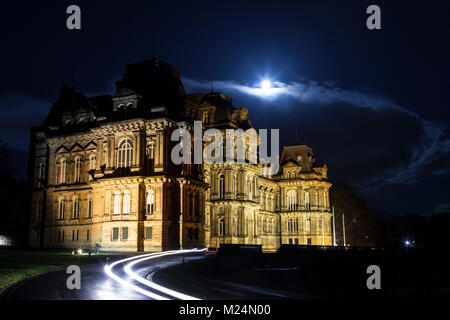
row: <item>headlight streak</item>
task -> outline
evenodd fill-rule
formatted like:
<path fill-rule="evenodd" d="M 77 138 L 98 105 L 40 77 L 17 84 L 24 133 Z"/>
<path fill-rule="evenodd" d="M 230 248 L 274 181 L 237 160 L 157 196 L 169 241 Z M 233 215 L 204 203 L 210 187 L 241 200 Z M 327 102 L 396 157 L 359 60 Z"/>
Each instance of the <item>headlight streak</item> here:
<path fill-rule="evenodd" d="M 108 276 L 123 285 L 144 295 L 157 300 L 170 300 L 170 299 L 139 287 L 122 279 L 112 272 L 112 268 L 117 265 L 128 261 L 135 260 L 132 262 L 127 264 L 124 268 L 125 272 L 132 278 L 147 286 L 173 297 L 184 300 L 200 300 L 200 299 L 175 291 L 152 282 L 139 276 L 132 271 L 131 267 L 136 264 L 144 261 L 168 255 L 172 255 L 193 252 L 199 252 L 206 251 L 206 249 L 193 249 L 191 250 L 175 250 L 159 253 L 152 253 L 128 258 L 116 261 L 110 265 L 106 265 L 104 269 Z"/>

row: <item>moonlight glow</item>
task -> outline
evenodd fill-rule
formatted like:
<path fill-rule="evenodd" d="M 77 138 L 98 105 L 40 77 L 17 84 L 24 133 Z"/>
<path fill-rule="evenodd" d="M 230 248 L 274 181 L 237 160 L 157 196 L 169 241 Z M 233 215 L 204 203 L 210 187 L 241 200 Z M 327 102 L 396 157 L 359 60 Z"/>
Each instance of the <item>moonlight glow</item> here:
<path fill-rule="evenodd" d="M 261 88 L 265 91 L 269 91 L 271 89 L 272 85 L 270 81 L 268 80 L 263 80 L 261 83 Z"/>

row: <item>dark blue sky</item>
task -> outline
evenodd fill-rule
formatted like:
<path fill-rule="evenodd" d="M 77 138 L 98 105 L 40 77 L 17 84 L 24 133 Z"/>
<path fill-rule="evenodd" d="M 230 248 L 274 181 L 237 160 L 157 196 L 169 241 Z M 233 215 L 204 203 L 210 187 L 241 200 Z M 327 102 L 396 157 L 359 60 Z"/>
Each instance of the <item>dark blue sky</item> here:
<path fill-rule="evenodd" d="M 14 157 L 24 156 L 28 148 L 28 127 L 41 124 L 64 82 L 89 96 L 114 92 L 114 82 L 120 78 L 127 64 L 151 58 L 155 49 L 157 56 L 181 71 L 187 92 L 209 91 L 211 79 L 215 81 L 215 91 L 222 91 L 233 98 L 236 106 L 248 106 L 253 124 L 258 128 L 281 128 L 281 144 L 295 144 L 297 127 L 301 142 L 311 146 L 319 160 L 327 163 L 331 181 L 348 183 L 362 187 L 371 203 L 386 212 L 401 213 L 409 212 L 427 214 L 450 210 L 450 148 L 449 43 L 448 8 L 443 1 L 414 2 L 410 1 L 310 1 L 126 1 L 115 4 L 105 1 L 42 1 L 29 3 L 18 1 L 3 5 L 0 15 L 0 30 L 2 40 L 0 90 L 0 139 L 10 148 L 17 150 Z M 251 94 L 251 90 L 265 77 L 278 82 L 287 92 L 271 99 Z M 66 7 L 71 4 L 80 5 L 82 14 L 82 31 L 66 30 Z M 366 7 L 374 3 L 381 7 L 382 30 L 371 31 L 366 28 Z M 15 163 L 17 173 L 24 172 L 22 162 L 18 159 Z"/>

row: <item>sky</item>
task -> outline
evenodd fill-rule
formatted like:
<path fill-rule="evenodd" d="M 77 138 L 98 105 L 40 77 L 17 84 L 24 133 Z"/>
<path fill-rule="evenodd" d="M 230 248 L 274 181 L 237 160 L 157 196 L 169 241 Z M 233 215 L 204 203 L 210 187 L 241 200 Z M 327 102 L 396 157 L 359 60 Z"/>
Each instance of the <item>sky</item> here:
<path fill-rule="evenodd" d="M 448 8 L 444 1 L 412 2 L 408 1 L 179 1 L 128 1 L 120 3 L 101 1 L 50 1 L 28 2 L 16 1 L 3 4 L 0 13 L 0 33 L 2 40 L 0 90 L 0 140 L 13 151 L 13 168 L 19 176 L 24 176 L 29 139 L 29 128 L 41 124 L 56 98 L 63 82 L 88 96 L 114 93 L 114 83 L 122 77 L 126 65 L 151 58 L 154 54 L 180 71 L 187 92 L 209 92 L 213 81 L 215 91 L 220 91 L 231 97 L 237 107 L 246 106 L 249 110 L 249 117 L 256 128 L 280 129 L 280 145 L 300 143 L 312 147 L 317 159 L 327 164 L 331 183 L 345 183 L 359 187 L 373 206 L 382 212 L 392 214 L 414 213 L 427 215 L 450 211 L 450 102 L 449 89 L 450 81 Z M 66 26 L 66 7 L 76 3 L 81 9 L 81 30 L 68 30 Z M 375 3 L 381 8 L 381 30 L 369 30 L 366 26 L 366 8 Z M 270 80 L 272 95 L 261 92 L 261 81 Z"/>

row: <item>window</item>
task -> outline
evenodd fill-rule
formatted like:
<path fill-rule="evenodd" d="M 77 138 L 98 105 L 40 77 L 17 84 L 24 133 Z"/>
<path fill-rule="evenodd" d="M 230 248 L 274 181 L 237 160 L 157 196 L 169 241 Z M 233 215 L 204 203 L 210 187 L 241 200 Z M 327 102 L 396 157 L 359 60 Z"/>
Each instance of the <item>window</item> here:
<path fill-rule="evenodd" d="M 309 192 L 306 192 L 305 195 L 305 208 L 306 210 L 310 210 L 310 197 Z"/>
<path fill-rule="evenodd" d="M 238 218 L 235 214 L 233 221 L 233 235 L 236 236 L 238 235 Z"/>
<path fill-rule="evenodd" d="M 62 242 L 66 241 L 65 240 L 65 232 L 63 229 L 62 234 Z"/>
<path fill-rule="evenodd" d="M 253 185 L 252 180 L 249 176 L 247 183 L 248 187 L 248 199 L 251 200 L 253 199 Z"/>
<path fill-rule="evenodd" d="M 188 228 L 188 238 L 191 242 L 193 239 L 193 228 Z"/>
<path fill-rule="evenodd" d="M 129 190 L 125 190 L 124 192 L 123 201 L 123 209 L 122 213 L 125 214 L 129 214 L 130 212 L 130 197 Z"/>
<path fill-rule="evenodd" d="M 293 244 L 293 239 L 291 238 L 288 239 L 289 244 Z"/>
<path fill-rule="evenodd" d="M 76 233 L 76 239 L 78 242 L 79 238 L 79 230 L 77 230 Z"/>
<path fill-rule="evenodd" d="M 275 234 L 275 221 L 273 216 L 271 219 L 271 233 L 274 234 Z"/>
<path fill-rule="evenodd" d="M 299 242 L 298 238 L 294 238 L 294 244 L 297 245 L 299 244 Z"/>
<path fill-rule="evenodd" d="M 88 203 L 88 218 L 92 218 L 93 210 L 93 205 L 92 198 L 89 198 Z"/>
<path fill-rule="evenodd" d="M 91 170 L 95 170 L 96 168 L 96 156 L 94 155 L 92 155 L 89 160 L 89 169 Z"/>
<path fill-rule="evenodd" d="M 73 210 L 72 219 L 78 219 L 79 215 L 79 199 L 77 196 L 75 199 L 74 197 L 73 204 Z"/>
<path fill-rule="evenodd" d="M 207 124 L 208 122 L 209 124 L 209 114 L 207 111 L 203 113 L 203 123 Z"/>
<path fill-rule="evenodd" d="M 293 232 L 298 232 L 298 220 L 299 219 L 295 218 L 293 220 Z"/>
<path fill-rule="evenodd" d="M 61 220 L 65 219 L 64 218 L 65 201 L 62 197 L 59 201 L 59 207 L 58 218 Z"/>
<path fill-rule="evenodd" d="M 114 227 L 112 230 L 112 238 L 113 242 L 114 240 L 118 240 L 119 236 L 119 229 L 118 227 Z"/>
<path fill-rule="evenodd" d="M 86 233 L 86 241 L 89 241 L 90 239 L 90 230 L 87 230 Z"/>
<path fill-rule="evenodd" d="M 113 209 L 113 213 L 116 214 L 120 214 L 120 192 L 118 191 L 117 190 L 114 194 L 113 205 L 114 203 Z"/>
<path fill-rule="evenodd" d="M 152 189 L 150 189 L 147 195 L 146 204 L 146 210 L 147 214 L 153 214 L 154 210 L 154 190 Z"/>
<path fill-rule="evenodd" d="M 148 148 L 148 158 L 150 159 L 154 159 L 155 153 L 155 142 L 153 141 L 151 141 Z"/>
<path fill-rule="evenodd" d="M 60 184 L 64 184 L 66 181 L 66 176 L 67 162 L 65 159 L 61 159 L 59 163 L 59 172 L 58 179 L 59 179 L 58 183 Z"/>
<path fill-rule="evenodd" d="M 311 245 L 312 243 L 312 239 L 311 238 L 307 238 L 307 245 Z"/>
<path fill-rule="evenodd" d="M 219 236 L 223 236 L 225 233 L 225 220 L 223 217 L 219 219 L 218 226 L 218 234 Z"/>
<path fill-rule="evenodd" d="M 223 174 L 222 173 L 219 177 L 219 197 L 220 199 L 224 199 L 225 189 L 225 178 Z"/>
<path fill-rule="evenodd" d="M 75 230 L 72 230 L 72 243 L 75 239 Z"/>
<path fill-rule="evenodd" d="M 80 182 L 81 176 L 81 160 L 78 156 L 75 161 L 74 176 L 74 181 L 76 182 Z"/>
<path fill-rule="evenodd" d="M 121 141 L 119 145 L 118 152 L 118 166 L 119 168 L 124 167 L 130 167 L 132 166 L 133 158 L 133 145 L 131 140 L 130 139 L 126 139 L 122 141 Z"/>
<path fill-rule="evenodd" d="M 305 226 L 305 230 L 308 232 L 312 231 L 311 230 L 311 222 L 310 218 L 307 218 L 306 221 Z"/>
<path fill-rule="evenodd" d="M 123 227 L 122 230 L 122 240 L 127 240 L 128 238 L 128 227 Z"/>
<path fill-rule="evenodd" d="M 295 211 L 297 208 L 297 192 L 294 190 L 289 190 L 287 194 L 287 209 L 290 211 Z"/>
<path fill-rule="evenodd" d="M 236 197 L 237 189 L 237 179 L 235 174 L 233 177 L 233 193 Z"/>
<path fill-rule="evenodd" d="M 151 240 L 152 238 L 152 227 L 146 227 L 145 230 L 145 239 L 147 240 Z"/>
<path fill-rule="evenodd" d="M 292 219 L 290 218 L 288 218 L 287 223 L 287 230 L 288 232 L 292 232 Z"/>

